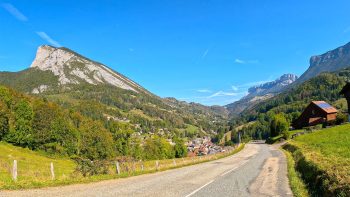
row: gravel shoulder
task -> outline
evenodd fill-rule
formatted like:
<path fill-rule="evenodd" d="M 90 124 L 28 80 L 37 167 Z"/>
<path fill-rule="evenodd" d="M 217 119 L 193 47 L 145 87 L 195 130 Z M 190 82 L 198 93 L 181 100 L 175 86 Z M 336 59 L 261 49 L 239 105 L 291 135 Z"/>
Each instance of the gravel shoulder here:
<path fill-rule="evenodd" d="M 59 196 L 72 196 L 76 197 L 83 196 L 164 196 L 262 196 L 261 194 L 268 196 L 287 196 L 291 194 L 288 183 L 285 158 L 283 154 L 275 147 L 264 144 L 255 144 L 251 143 L 246 145 L 244 149 L 235 155 L 209 162 L 191 166 L 150 174 L 142 175 L 128 178 L 104 181 L 96 183 L 74 185 L 30 190 L 10 191 L 4 191 L 0 192 L 0 197 L 15 196 Z"/>

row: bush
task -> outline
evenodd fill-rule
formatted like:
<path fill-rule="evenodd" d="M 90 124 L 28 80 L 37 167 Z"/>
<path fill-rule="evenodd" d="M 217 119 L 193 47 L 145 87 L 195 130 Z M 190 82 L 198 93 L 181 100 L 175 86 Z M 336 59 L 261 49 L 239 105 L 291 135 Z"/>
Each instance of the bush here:
<path fill-rule="evenodd" d="M 348 118 L 346 114 L 339 112 L 337 115 L 336 120 L 336 124 L 339 125 L 348 121 Z"/>
<path fill-rule="evenodd" d="M 226 141 L 225 144 L 225 146 L 233 146 L 234 144 L 231 140 L 230 141 Z"/>
<path fill-rule="evenodd" d="M 187 156 L 188 150 L 187 152 L 187 148 L 184 143 L 184 140 L 180 139 L 181 138 L 177 138 L 174 140 L 175 144 L 174 149 L 175 153 L 175 157 L 177 158 L 181 158 Z"/>
<path fill-rule="evenodd" d="M 319 125 L 315 125 L 314 128 L 316 130 L 320 130 L 324 127 L 323 126 L 322 124 L 317 124 Z"/>
<path fill-rule="evenodd" d="M 93 161 L 88 159 L 76 158 L 75 161 L 76 159 L 78 166 L 77 164 L 76 171 L 77 173 L 81 173 L 84 177 L 89 176 L 101 174 L 107 174 L 109 170 L 108 171 L 109 165 L 110 164 L 108 161 L 104 160 L 95 160 Z"/>
<path fill-rule="evenodd" d="M 289 130 L 289 124 L 287 120 L 286 119 L 283 114 L 278 114 L 274 116 L 270 124 L 271 136 L 273 137 L 283 133 L 284 132 Z"/>
<path fill-rule="evenodd" d="M 290 134 L 288 130 L 286 130 L 282 132 L 282 138 L 284 138 L 286 140 L 290 139 Z"/>

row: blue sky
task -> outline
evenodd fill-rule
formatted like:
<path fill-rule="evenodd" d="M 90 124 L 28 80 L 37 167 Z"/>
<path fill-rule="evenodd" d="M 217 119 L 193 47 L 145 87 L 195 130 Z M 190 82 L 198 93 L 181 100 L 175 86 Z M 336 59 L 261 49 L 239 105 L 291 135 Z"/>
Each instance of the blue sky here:
<path fill-rule="evenodd" d="M 248 0 L 204 0 L 112 1 L 103 0 L 95 1 L 50 1 L 46 0 L 16 1 L 0 1 L 0 70 L 17 71 L 27 68 L 32 63 L 38 45 L 47 44 L 67 47 L 97 61 L 101 62 L 122 73 L 154 93 L 163 97 L 174 97 L 182 100 L 198 102 L 209 105 L 230 103 L 245 95 L 249 86 L 274 79 L 285 73 L 301 74 L 308 68 L 310 56 L 319 54 L 350 42 L 350 2 L 345 0 L 325 1 L 310 0 L 306 1 Z"/>

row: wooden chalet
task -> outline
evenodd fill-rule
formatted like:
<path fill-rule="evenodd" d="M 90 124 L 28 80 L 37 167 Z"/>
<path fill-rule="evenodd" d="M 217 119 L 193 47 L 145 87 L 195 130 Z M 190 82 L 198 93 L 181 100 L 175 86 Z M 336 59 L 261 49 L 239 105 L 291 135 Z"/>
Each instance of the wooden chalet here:
<path fill-rule="evenodd" d="M 313 126 L 320 124 L 329 123 L 335 121 L 337 116 L 337 109 L 336 109 L 332 106 L 324 101 L 312 101 L 305 109 L 298 119 L 295 120 L 292 124 L 292 126 L 296 129 L 300 129 L 304 127 Z"/>

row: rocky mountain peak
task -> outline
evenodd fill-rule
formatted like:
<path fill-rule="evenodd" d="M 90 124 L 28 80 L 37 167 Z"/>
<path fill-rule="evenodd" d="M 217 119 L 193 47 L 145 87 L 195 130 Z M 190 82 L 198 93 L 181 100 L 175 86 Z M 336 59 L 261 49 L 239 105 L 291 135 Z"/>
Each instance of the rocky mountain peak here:
<path fill-rule="evenodd" d="M 296 75 L 292 74 L 285 74 L 273 81 L 269 82 L 256 86 L 254 86 L 248 89 L 249 94 L 250 96 L 254 96 L 266 94 L 271 93 L 276 93 L 278 92 L 285 87 L 294 82 L 299 78 Z"/>
<path fill-rule="evenodd" d="M 257 104 L 270 98 L 277 94 L 285 90 L 286 87 L 295 82 L 298 78 L 296 75 L 292 74 L 284 74 L 276 80 L 252 87 L 248 89 L 248 95 L 233 103 L 229 104 L 225 106 L 230 113 L 231 117 L 239 114 L 243 111 L 250 108 Z"/>
<path fill-rule="evenodd" d="M 66 85 L 86 83 L 94 85 L 101 84 L 109 84 L 123 89 L 130 90 L 136 92 L 144 89 L 137 84 L 124 76 L 112 70 L 106 66 L 88 59 L 66 48 L 58 48 L 47 45 L 43 45 L 38 48 L 35 59 L 34 60 L 30 67 L 38 69 L 44 71 L 50 71 L 59 78 L 58 85 Z"/>

